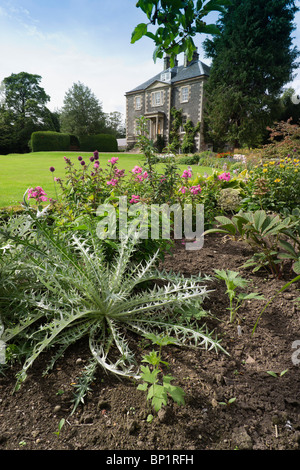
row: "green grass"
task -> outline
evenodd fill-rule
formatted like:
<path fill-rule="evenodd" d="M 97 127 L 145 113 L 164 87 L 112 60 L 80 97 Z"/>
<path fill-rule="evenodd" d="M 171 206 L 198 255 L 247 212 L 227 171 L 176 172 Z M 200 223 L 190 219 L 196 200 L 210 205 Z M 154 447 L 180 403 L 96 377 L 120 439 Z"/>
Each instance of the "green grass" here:
<path fill-rule="evenodd" d="M 63 178 L 65 174 L 65 169 L 66 165 L 63 157 L 66 156 L 70 158 L 78 165 L 77 158 L 80 154 L 88 163 L 92 152 L 37 152 L 35 153 L 0 155 L 0 208 L 13 207 L 19 207 L 24 194 L 29 187 L 41 186 L 45 191 L 49 197 L 56 198 L 53 176 Z M 106 165 L 108 160 L 113 156 L 119 156 L 118 168 L 125 169 L 127 173 L 137 164 L 143 165 L 144 159 L 143 155 L 139 154 L 111 153 L 99 154 L 100 165 Z M 193 167 L 195 174 L 204 172 L 211 173 L 211 168 L 195 166 Z M 158 171 L 162 171 L 164 166 L 162 162 L 157 165 Z M 55 169 L 55 173 L 51 173 L 49 169 L 52 165 Z M 177 165 L 181 169 L 185 169 L 187 165 Z"/>

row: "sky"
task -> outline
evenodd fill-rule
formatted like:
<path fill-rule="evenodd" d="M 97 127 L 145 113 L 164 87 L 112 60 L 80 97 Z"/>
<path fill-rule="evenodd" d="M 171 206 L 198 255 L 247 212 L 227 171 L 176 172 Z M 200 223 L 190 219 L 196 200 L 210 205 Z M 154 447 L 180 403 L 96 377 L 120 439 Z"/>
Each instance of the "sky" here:
<path fill-rule="evenodd" d="M 81 82 L 90 89 L 100 102 L 105 113 L 120 111 L 125 119 L 125 93 L 139 85 L 161 71 L 163 67 L 162 60 L 153 61 L 154 42 L 147 37 L 131 45 L 131 34 L 136 25 L 147 20 L 146 15 L 135 5 L 137 0 L 0 0 L 0 81 L 14 73 L 26 72 L 42 76 L 40 84 L 51 98 L 47 105 L 51 112 L 60 109 L 67 91 L 76 83 Z M 298 29 L 293 32 L 294 42 L 300 51 L 300 11 L 294 19 Z M 209 65 L 210 61 L 205 57 L 201 46 L 204 36 L 197 35 L 196 43 L 201 60 Z M 300 93 L 300 70 L 291 85 Z M 183 58 L 179 57 L 179 63 L 183 62 Z"/>

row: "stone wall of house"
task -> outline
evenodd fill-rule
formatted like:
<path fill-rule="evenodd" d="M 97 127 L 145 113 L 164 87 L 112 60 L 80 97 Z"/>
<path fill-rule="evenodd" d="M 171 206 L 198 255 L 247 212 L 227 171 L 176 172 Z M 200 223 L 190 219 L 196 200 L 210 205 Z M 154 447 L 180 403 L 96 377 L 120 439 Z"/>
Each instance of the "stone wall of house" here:
<path fill-rule="evenodd" d="M 191 120 L 194 126 L 203 120 L 203 87 L 204 79 L 200 78 L 172 84 L 157 82 L 147 89 L 129 93 L 126 94 L 126 125 L 127 145 L 129 148 L 134 146 L 136 142 L 136 121 L 140 116 L 144 116 L 148 118 L 152 121 L 152 127 L 156 119 L 161 120 L 158 127 L 163 136 L 165 145 L 169 142 L 169 134 L 171 119 L 171 108 L 175 106 L 177 109 L 181 109 L 186 120 Z M 202 131 L 196 137 L 195 141 L 197 151 L 201 150 L 205 148 Z M 153 134 L 149 137 L 156 139 L 156 135 Z M 149 122 L 149 130 L 151 130 L 151 125 Z M 157 97 L 160 96 L 160 103 Z"/>

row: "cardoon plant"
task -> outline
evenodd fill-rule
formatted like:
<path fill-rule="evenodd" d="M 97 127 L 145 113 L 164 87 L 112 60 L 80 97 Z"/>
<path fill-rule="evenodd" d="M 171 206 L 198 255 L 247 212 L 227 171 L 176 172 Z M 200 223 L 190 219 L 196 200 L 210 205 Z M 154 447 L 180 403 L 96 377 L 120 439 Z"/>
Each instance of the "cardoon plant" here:
<path fill-rule="evenodd" d="M 26 343 L 27 352 L 22 369 L 18 374 L 16 388 L 25 380 L 28 370 L 43 352 L 52 353 L 46 371 L 53 367 L 56 360 L 62 357 L 68 346 L 86 337 L 91 353 L 91 360 L 78 384 L 75 407 L 83 400 L 98 365 L 115 374 L 130 377 L 139 377 L 138 364 L 126 338 L 128 331 L 144 336 L 150 333 L 162 333 L 173 338 L 176 345 L 195 346 L 224 351 L 218 340 L 213 338 L 204 326 L 198 327 L 199 316 L 206 316 L 201 305 L 209 293 L 206 284 L 210 278 L 198 276 L 186 279 L 180 275 L 157 270 L 155 263 L 158 253 L 145 263 L 131 264 L 132 254 L 138 240 L 138 235 L 130 234 L 119 241 L 117 254 L 113 260 L 107 261 L 103 251 L 103 241 L 97 237 L 96 227 L 91 218 L 86 220 L 86 230 L 75 232 L 56 232 L 46 218 L 36 217 L 28 205 L 24 216 L 13 219 L 5 228 L 1 227 L 2 246 L 9 243 L 10 249 L 6 251 L 7 261 L 18 250 L 17 283 L 13 301 L 6 299 L 6 306 L 10 309 L 3 310 L 2 319 L 4 331 L 1 339 L 8 344 L 20 341 Z"/>

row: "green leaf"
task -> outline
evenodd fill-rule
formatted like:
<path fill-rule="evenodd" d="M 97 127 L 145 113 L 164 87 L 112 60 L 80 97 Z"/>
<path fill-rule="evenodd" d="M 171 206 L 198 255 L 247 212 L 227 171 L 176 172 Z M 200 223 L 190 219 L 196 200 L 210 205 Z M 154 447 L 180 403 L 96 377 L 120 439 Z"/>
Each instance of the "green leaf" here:
<path fill-rule="evenodd" d="M 143 37 L 147 32 L 147 24 L 143 23 L 139 23 L 135 28 L 132 34 L 131 41 L 132 45 L 134 43 Z"/>
<path fill-rule="evenodd" d="M 159 372 L 160 371 L 156 369 L 151 372 L 148 366 L 141 366 L 142 373 L 141 376 L 143 380 L 152 384 L 154 384 L 157 380 L 157 376 Z"/>
<path fill-rule="evenodd" d="M 296 274 L 300 274 L 300 259 L 294 263 L 292 267 L 294 271 Z"/>

